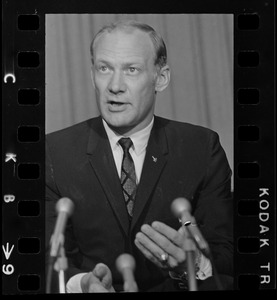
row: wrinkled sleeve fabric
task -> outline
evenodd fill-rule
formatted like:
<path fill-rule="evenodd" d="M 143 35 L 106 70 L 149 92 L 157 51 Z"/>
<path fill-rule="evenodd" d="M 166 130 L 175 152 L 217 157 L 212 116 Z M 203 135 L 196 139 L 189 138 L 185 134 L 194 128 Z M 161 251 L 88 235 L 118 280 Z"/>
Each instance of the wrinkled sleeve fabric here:
<path fill-rule="evenodd" d="M 209 142 L 207 149 L 207 155 L 208 155 L 206 172 L 195 196 L 193 209 L 192 213 L 199 222 L 198 226 L 203 235 L 207 240 L 211 250 L 214 266 L 218 273 L 232 275 L 233 273 L 233 200 L 231 192 L 231 180 L 232 172 L 229 166 L 225 152 L 220 144 L 218 134 L 212 131 L 211 130 Z"/>

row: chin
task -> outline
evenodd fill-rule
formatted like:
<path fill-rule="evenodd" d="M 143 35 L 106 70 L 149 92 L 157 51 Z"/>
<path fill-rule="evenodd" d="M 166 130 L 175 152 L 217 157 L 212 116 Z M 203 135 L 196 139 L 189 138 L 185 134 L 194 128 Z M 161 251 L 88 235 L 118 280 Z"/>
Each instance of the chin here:
<path fill-rule="evenodd" d="M 125 116 L 107 116 L 109 117 L 105 118 L 106 122 L 111 126 L 120 128 L 123 127 L 128 127 L 132 125 L 130 125 L 131 121 L 128 121 L 127 117 Z"/>
<path fill-rule="evenodd" d="M 112 122 L 107 124 L 110 124 L 108 125 L 116 129 L 121 130 L 128 129 L 133 126 L 131 126 L 131 125 L 125 122 L 126 123 L 120 122 Z"/>
<path fill-rule="evenodd" d="M 126 127 L 126 122 L 122 122 L 113 120 L 109 118 L 106 118 L 105 120 L 107 124 L 111 127 L 117 128 Z"/>

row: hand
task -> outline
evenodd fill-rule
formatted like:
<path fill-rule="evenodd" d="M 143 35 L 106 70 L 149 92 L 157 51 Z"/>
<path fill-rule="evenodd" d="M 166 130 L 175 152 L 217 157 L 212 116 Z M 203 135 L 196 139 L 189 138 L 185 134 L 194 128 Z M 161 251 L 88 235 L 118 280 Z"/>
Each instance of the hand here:
<path fill-rule="evenodd" d="M 90 272 L 82 277 L 81 282 L 81 286 L 83 293 L 88 293 L 115 292 L 115 291 L 112 285 L 112 275 L 110 270 L 105 264 L 101 263 L 100 263 L 95 266 L 95 267 L 92 272 Z"/>
<path fill-rule="evenodd" d="M 173 271 L 177 273 L 183 273 L 186 269 L 186 256 L 185 249 L 187 249 L 186 243 L 189 239 L 186 239 L 187 233 L 183 226 L 177 231 L 163 223 L 156 221 L 154 221 L 151 226 L 146 224 L 141 227 L 141 232 L 138 232 L 135 239 L 135 243 L 138 248 L 144 255 L 148 259 L 152 262 L 159 267 L 168 271 Z M 161 254 L 168 253 L 168 258 L 164 263 L 161 259 Z"/>

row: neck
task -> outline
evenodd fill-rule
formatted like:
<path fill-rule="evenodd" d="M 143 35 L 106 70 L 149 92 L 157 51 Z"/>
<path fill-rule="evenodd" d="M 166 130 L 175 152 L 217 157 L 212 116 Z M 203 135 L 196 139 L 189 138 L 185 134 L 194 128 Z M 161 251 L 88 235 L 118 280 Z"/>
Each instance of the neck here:
<path fill-rule="evenodd" d="M 116 133 L 117 135 L 126 136 L 130 136 L 135 133 L 144 129 L 145 128 L 152 122 L 153 118 L 141 127 L 140 126 L 130 127 L 118 127 L 112 126 L 106 122 L 110 129 Z"/>

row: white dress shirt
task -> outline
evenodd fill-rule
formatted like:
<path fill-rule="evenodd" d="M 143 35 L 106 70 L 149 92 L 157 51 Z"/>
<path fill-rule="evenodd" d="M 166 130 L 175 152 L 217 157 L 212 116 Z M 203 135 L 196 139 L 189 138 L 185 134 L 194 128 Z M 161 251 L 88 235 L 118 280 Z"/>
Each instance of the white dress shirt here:
<path fill-rule="evenodd" d="M 146 152 L 146 149 L 154 121 L 154 117 L 149 125 L 143 129 L 129 136 L 120 135 L 112 130 L 103 119 L 103 124 L 110 142 L 111 147 L 115 162 L 119 177 L 121 177 L 121 168 L 123 157 L 123 150 L 118 141 L 124 137 L 128 137 L 132 140 L 133 144 L 129 151 L 130 155 L 131 155 L 134 162 L 136 174 L 137 184 L 139 183 L 143 165 Z"/>
<path fill-rule="evenodd" d="M 103 119 L 103 124 L 110 142 L 111 147 L 117 170 L 120 179 L 121 173 L 121 167 L 123 156 L 123 150 L 118 141 L 123 137 L 128 137 L 132 139 L 133 144 L 129 151 L 130 155 L 131 155 L 134 162 L 136 174 L 137 184 L 139 183 L 142 171 L 142 169 L 146 152 L 146 149 L 154 121 L 154 116 L 152 120 L 148 126 L 141 130 L 129 136 L 120 135 L 112 130 Z M 200 260 L 199 267 L 200 268 L 197 274 L 197 279 L 203 280 L 212 275 L 212 269 L 210 261 L 201 254 Z M 82 293 L 81 284 L 80 286 L 81 279 L 86 273 L 80 273 L 75 275 L 69 279 L 66 286 L 67 293 Z"/>

